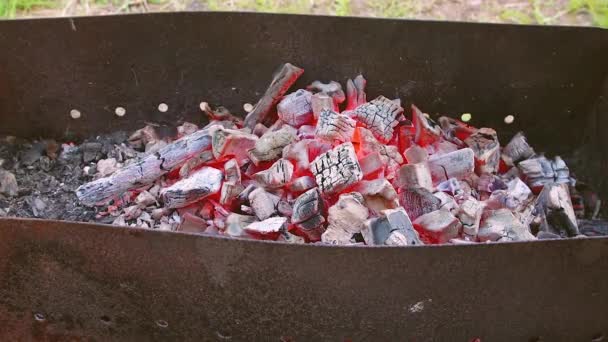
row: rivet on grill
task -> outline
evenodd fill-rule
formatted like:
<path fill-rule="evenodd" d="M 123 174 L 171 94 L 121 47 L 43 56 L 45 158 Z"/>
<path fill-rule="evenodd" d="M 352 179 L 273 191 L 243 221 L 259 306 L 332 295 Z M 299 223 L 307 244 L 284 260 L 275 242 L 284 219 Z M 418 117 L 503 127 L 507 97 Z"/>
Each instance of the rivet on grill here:
<path fill-rule="evenodd" d="M 472 114 L 470 113 L 463 113 L 461 116 L 461 121 L 465 122 L 469 122 L 472 118 Z"/>
<path fill-rule="evenodd" d="M 45 315 L 41 313 L 35 313 L 34 316 L 35 320 L 39 322 L 42 322 L 46 320 Z"/>
<path fill-rule="evenodd" d="M 81 112 L 79 110 L 73 109 L 70 112 L 70 116 L 74 119 L 79 119 L 81 116 Z"/>
<path fill-rule="evenodd" d="M 513 115 L 508 115 L 504 118 L 504 122 L 507 124 L 510 124 L 514 122 L 514 118 L 515 119 Z"/>
<path fill-rule="evenodd" d="M 605 337 L 604 335 L 600 333 L 601 334 L 597 334 L 592 337 L 591 342 L 599 342 L 604 341 L 604 337 Z"/>
<path fill-rule="evenodd" d="M 253 109 L 253 105 L 250 103 L 246 103 L 243 105 L 243 109 L 248 113 L 252 111 Z"/>
<path fill-rule="evenodd" d="M 168 106 L 166 103 L 160 103 L 158 106 L 158 110 L 161 112 L 167 112 L 169 107 Z"/>
<path fill-rule="evenodd" d="M 167 328 L 169 324 L 168 323 L 167 321 L 163 320 L 158 320 L 155 322 L 158 327 L 163 328 Z"/>
<path fill-rule="evenodd" d="M 124 117 L 122 116 L 126 115 L 126 109 L 123 107 L 116 107 L 115 112 L 116 115 L 120 117 Z"/>

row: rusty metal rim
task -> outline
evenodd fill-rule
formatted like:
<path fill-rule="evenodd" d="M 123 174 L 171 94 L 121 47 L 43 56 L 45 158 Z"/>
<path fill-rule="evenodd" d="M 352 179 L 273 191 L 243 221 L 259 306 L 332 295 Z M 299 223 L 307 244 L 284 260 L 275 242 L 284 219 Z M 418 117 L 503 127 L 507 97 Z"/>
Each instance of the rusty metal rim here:
<path fill-rule="evenodd" d="M 419 249 L 431 249 L 438 248 L 447 249 L 478 248 L 482 246 L 497 246 L 522 245 L 562 243 L 566 240 L 588 239 L 597 240 L 608 240 L 608 236 L 590 236 L 578 238 L 519 241 L 514 241 L 483 243 L 477 243 L 457 245 L 452 244 L 432 245 L 400 246 L 370 246 L 348 245 L 308 244 L 292 244 L 279 241 L 250 239 L 235 237 L 215 236 L 175 231 L 164 231 L 135 227 L 123 227 L 100 223 L 78 222 L 29 218 L 0 218 L 0 222 L 5 222 L 19 224 L 43 225 L 47 223 L 66 223 L 79 225 L 85 228 L 97 230 L 126 230 L 135 234 L 155 234 L 164 235 L 168 237 L 175 234 L 179 235 L 190 236 L 197 239 L 204 239 L 245 242 L 255 244 L 269 244 L 290 245 L 294 248 L 316 248 L 349 249 L 399 249 L 403 248 L 408 249 L 414 248 Z"/>

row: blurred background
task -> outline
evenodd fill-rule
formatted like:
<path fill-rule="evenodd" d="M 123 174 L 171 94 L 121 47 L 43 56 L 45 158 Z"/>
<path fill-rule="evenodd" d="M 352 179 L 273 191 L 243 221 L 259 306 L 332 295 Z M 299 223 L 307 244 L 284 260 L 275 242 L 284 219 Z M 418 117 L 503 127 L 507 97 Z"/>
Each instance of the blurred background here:
<path fill-rule="evenodd" d="M 486 22 L 500 22 L 525 24 L 597 26 L 608 28 L 608 0 L 222 0 L 0 0 L 0 18 L 6 19 L 28 17 L 89 15 L 101 15 L 127 13 L 175 11 L 247 11 L 313 14 L 345 16 L 360 16 Z"/>

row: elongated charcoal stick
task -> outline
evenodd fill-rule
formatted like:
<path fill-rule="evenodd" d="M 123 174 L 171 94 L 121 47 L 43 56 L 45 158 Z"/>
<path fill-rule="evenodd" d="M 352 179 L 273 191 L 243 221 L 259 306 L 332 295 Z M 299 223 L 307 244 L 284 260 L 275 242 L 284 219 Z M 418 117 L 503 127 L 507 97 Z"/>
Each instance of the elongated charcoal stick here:
<path fill-rule="evenodd" d="M 88 206 L 92 206 L 103 201 L 107 200 L 128 190 L 143 186 L 153 182 L 164 174 L 188 160 L 206 150 L 211 148 L 211 128 L 201 130 L 177 140 L 161 149 L 157 152 L 146 156 L 134 163 L 127 165 L 120 169 L 110 176 L 90 182 L 81 186 L 76 190 L 76 194 L 81 203 Z"/>
<path fill-rule="evenodd" d="M 252 110 L 246 117 L 244 122 L 245 126 L 253 129 L 258 122 L 268 126 L 272 125 L 277 119 L 277 114 L 273 109 L 273 108 L 287 91 L 295 82 L 304 71 L 304 70 L 287 62 L 281 68 L 279 72 L 278 72 L 262 97 Z"/>

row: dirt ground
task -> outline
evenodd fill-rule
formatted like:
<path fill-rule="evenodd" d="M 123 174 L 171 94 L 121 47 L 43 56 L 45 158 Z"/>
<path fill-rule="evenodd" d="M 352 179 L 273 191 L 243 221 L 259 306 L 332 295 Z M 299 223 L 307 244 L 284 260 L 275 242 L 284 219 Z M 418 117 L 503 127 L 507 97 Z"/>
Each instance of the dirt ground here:
<path fill-rule="evenodd" d="M 606 6 L 601 8 L 608 9 L 608 0 L 590 0 L 584 1 L 562 0 L 383 0 L 230 0 L 223 1 L 216 0 L 52 0 L 42 7 L 34 7 L 16 12 L 16 17 L 35 17 L 85 15 L 104 15 L 122 13 L 172 11 L 205 11 L 209 10 L 230 11 L 250 11 L 354 16 L 387 17 L 480 22 L 504 22 L 524 24 L 543 24 L 589 26 L 604 26 L 605 22 L 604 12 L 590 11 L 591 6 Z"/>

